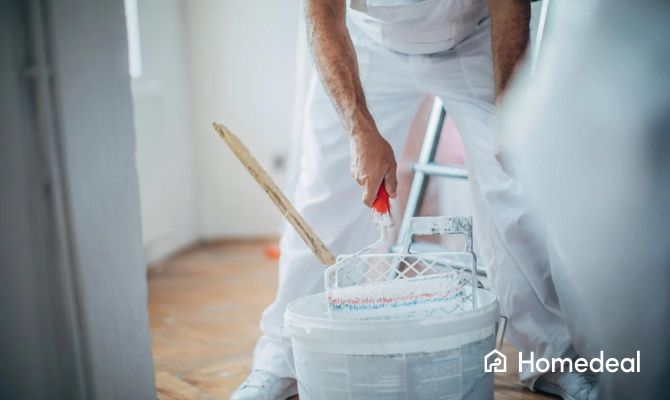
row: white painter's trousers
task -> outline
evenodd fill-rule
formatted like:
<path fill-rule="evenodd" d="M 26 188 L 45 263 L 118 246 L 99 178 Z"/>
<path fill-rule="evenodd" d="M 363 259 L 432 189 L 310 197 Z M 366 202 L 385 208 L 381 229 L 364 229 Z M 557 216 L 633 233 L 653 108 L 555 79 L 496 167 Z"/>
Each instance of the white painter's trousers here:
<path fill-rule="evenodd" d="M 462 135 L 475 211 L 475 232 L 482 258 L 487 263 L 491 285 L 499 299 L 502 314 L 510 318 L 506 338 L 526 355 L 533 350 L 535 357 L 559 357 L 571 350 L 570 337 L 557 298 L 550 271 L 550 261 L 541 230 L 534 223 L 514 181 L 505 173 L 496 157 L 498 134 L 495 127 L 493 82 L 489 24 L 485 21 L 472 36 L 452 50 L 432 55 L 407 55 L 393 52 L 374 43 L 354 27 L 350 28 L 360 67 L 360 74 L 369 108 L 381 133 L 392 146 L 396 155 L 400 154 L 410 124 L 424 94 L 440 96 Z M 304 128 L 300 172 L 294 197 L 297 208 L 335 254 L 351 253 L 374 241 L 378 235 L 369 210 L 362 204 L 362 192 L 349 173 L 349 140 L 329 99 L 317 79 L 312 84 Z M 284 233 L 280 245 L 279 285 L 276 299 L 263 313 L 261 327 L 264 334 L 257 344 L 254 355 L 254 367 L 285 377 L 293 376 L 282 349 L 280 329 L 285 308 L 293 299 L 324 291 L 323 267 L 290 226 Z M 525 373 L 520 379 L 531 386 L 536 376 Z"/>

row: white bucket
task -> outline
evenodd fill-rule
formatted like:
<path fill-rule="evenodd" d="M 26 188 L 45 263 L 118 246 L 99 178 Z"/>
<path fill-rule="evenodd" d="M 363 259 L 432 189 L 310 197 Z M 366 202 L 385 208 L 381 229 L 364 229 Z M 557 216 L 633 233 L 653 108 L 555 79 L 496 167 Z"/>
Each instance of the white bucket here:
<path fill-rule="evenodd" d="M 499 317 L 498 301 L 490 291 L 478 289 L 478 309 L 425 319 L 387 320 L 335 320 L 327 318 L 328 306 L 324 293 L 297 299 L 288 305 L 284 318 L 283 334 L 290 339 L 301 400 L 345 400 L 405 399 L 409 400 L 462 399 L 493 399 L 493 373 L 484 373 L 484 357 L 495 348 L 496 328 Z"/>

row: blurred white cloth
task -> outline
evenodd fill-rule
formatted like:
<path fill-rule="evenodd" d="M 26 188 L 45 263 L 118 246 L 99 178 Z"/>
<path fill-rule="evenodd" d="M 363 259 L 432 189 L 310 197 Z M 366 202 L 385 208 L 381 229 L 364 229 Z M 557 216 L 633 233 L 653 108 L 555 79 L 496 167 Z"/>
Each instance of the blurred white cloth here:
<path fill-rule="evenodd" d="M 670 77 L 670 1 L 651 1 L 603 0 L 586 3 L 575 0 L 554 1 L 545 44 L 534 77 L 524 77 L 512 87 L 503 118 L 513 164 L 526 192 L 546 223 L 557 248 L 554 256 L 562 259 L 563 268 L 551 270 L 578 352 L 592 356 L 602 349 L 608 357 L 631 357 L 640 349 L 642 374 L 604 374 L 601 378 L 601 397 L 607 399 L 658 399 L 666 397 L 670 358 L 668 334 L 670 327 Z"/>

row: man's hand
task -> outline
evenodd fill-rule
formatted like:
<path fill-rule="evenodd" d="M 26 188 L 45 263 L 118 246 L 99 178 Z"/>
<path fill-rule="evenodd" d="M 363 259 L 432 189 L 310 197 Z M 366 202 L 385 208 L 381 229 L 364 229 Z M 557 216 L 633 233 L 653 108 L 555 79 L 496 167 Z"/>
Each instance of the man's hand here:
<path fill-rule="evenodd" d="M 372 206 L 380 186 L 384 181 L 390 197 L 395 197 L 397 183 L 396 174 L 396 163 L 392 148 L 379 132 L 368 109 L 360 80 L 356 55 L 346 24 L 346 0 L 304 0 L 308 37 L 319 76 L 341 119 L 343 126 L 350 136 L 350 148 L 351 172 L 357 183 L 363 187 L 363 201 L 368 207 Z"/>
<path fill-rule="evenodd" d="M 383 182 L 388 193 L 391 198 L 395 198 L 397 185 L 395 156 L 391 147 L 387 141 L 380 135 L 375 127 L 371 129 L 354 131 L 350 141 L 350 167 L 351 173 L 356 182 L 363 187 L 363 202 L 366 206 L 371 207 L 376 197 L 379 187 Z"/>

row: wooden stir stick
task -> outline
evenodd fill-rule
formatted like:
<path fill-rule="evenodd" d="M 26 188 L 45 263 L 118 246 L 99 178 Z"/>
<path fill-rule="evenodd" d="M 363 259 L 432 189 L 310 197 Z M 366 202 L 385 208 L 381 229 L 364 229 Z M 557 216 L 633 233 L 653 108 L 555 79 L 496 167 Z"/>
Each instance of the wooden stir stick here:
<path fill-rule="evenodd" d="M 283 193 L 266 171 L 252 155 L 247 148 L 236 135 L 223 125 L 215 123 L 212 124 L 214 128 L 253 177 L 261 186 L 278 208 L 283 215 L 299 234 L 305 243 L 323 264 L 329 266 L 335 264 L 336 258 L 292 204 Z"/>

